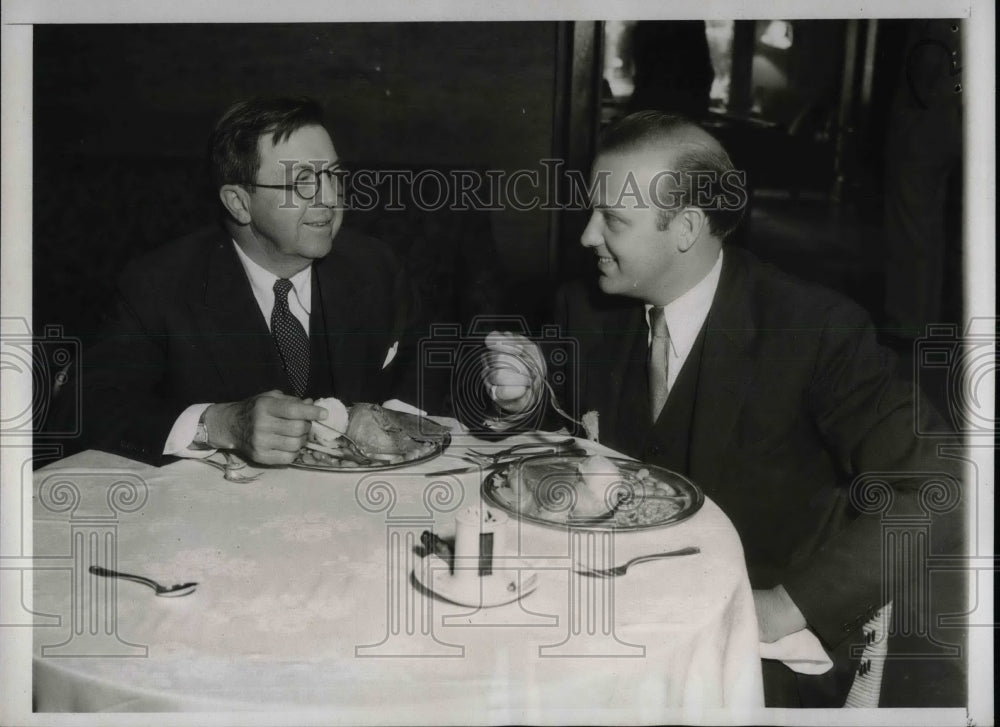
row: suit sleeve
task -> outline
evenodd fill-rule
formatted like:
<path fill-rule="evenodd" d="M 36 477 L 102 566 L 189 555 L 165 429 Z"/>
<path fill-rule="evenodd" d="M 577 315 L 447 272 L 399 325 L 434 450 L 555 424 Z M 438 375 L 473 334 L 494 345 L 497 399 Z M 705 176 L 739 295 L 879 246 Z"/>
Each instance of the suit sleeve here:
<path fill-rule="evenodd" d="M 119 280 L 114 303 L 114 313 L 103 326 L 98 342 L 83 353 L 78 372 L 82 380 L 82 441 L 85 447 L 106 450 L 153 464 L 161 464 L 168 460 L 162 454 L 164 444 L 174 423 L 187 405 L 173 401 L 160 393 L 166 371 L 165 328 L 157 322 L 159 318 L 148 301 L 157 297 L 140 293 L 149 282 L 126 274 Z"/>
<path fill-rule="evenodd" d="M 885 536 L 888 517 L 928 518 L 931 514 L 921 500 L 921 489 L 946 481 L 957 499 L 961 497 L 959 469 L 955 460 L 937 455 L 937 441 L 916 434 L 929 431 L 930 420 L 937 418 L 926 400 L 916 407 L 917 387 L 895 375 L 896 356 L 876 342 L 874 331 L 865 313 L 851 304 L 837 304 L 827 318 L 806 404 L 825 443 L 853 482 L 849 494 L 850 519 L 845 527 L 784 579 L 783 584 L 812 627 L 828 645 L 836 645 L 894 595 L 884 587 L 892 566 Z M 952 517 L 934 517 L 931 521 L 932 546 L 936 551 L 955 552 L 961 539 L 960 504 L 956 501 Z M 914 420 L 918 411 L 924 421 Z"/>

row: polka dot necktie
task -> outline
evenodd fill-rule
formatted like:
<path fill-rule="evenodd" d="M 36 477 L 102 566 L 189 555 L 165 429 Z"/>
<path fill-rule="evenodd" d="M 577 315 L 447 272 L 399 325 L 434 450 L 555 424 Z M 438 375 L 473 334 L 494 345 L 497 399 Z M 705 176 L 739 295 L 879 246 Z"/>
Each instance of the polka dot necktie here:
<path fill-rule="evenodd" d="M 648 371 L 650 404 L 652 421 L 656 422 L 667 398 L 668 392 L 668 351 L 670 343 L 670 339 L 663 307 L 655 306 L 649 312 L 651 336 L 649 351 Z"/>
<path fill-rule="evenodd" d="M 308 337 L 302 325 L 289 309 L 288 294 L 293 284 L 287 279 L 277 279 L 274 284 L 275 301 L 271 317 L 271 331 L 274 338 L 287 375 L 296 396 L 302 397 L 305 393 L 309 374 L 309 342 Z"/>

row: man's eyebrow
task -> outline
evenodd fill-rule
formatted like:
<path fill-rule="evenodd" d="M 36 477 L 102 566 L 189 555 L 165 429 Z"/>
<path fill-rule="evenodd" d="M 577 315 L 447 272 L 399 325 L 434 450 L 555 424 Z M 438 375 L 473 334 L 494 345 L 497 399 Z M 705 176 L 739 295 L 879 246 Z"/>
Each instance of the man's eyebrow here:
<path fill-rule="evenodd" d="M 338 159 L 329 161 L 325 160 L 319 160 L 297 161 L 292 165 L 292 169 L 335 170 L 342 168 L 342 161 Z"/>

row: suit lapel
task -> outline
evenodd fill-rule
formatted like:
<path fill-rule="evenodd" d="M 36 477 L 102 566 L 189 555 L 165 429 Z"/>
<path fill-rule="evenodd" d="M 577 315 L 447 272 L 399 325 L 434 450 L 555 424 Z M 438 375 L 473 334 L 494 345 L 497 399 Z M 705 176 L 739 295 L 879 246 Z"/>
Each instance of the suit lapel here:
<path fill-rule="evenodd" d="M 205 255 L 206 265 L 201 276 L 193 280 L 192 307 L 204 335 L 206 347 L 219 375 L 223 391 L 230 392 L 231 397 L 244 398 L 248 392 L 257 393 L 274 388 L 284 381 L 284 373 L 266 322 L 263 318 L 245 273 L 231 242 L 225 235 L 219 234 Z"/>
<path fill-rule="evenodd" d="M 603 338 L 587 358 L 603 367 L 603 362 L 612 361 L 610 377 L 588 375 L 589 398 L 601 403 L 595 408 L 607 414 L 609 421 L 601 425 L 602 430 L 609 432 L 617 440 L 637 439 L 637 427 L 644 432 L 649 420 L 648 409 L 644 410 L 641 423 L 635 420 L 629 378 L 634 356 L 640 343 L 642 353 L 646 348 L 645 341 L 640 339 L 645 336 L 646 329 L 642 305 L 612 310 L 605 321 L 597 329 L 603 331 Z M 628 414 L 624 422 L 620 416 L 623 411 Z"/>
<path fill-rule="evenodd" d="M 336 313 L 327 310 L 324 304 L 325 297 L 315 264 L 311 271 L 311 297 L 309 338 L 310 342 L 310 374 L 306 395 L 315 398 L 330 396 L 335 392 L 332 363 L 333 350 L 335 342 L 331 340 L 331 331 L 336 331 L 336 321 L 332 321 L 327 317 Z"/>
<path fill-rule="evenodd" d="M 718 481 L 737 417 L 752 379 L 753 363 L 749 353 L 749 347 L 755 335 L 755 327 L 747 303 L 747 281 L 746 270 L 736 250 L 726 250 L 720 282 L 706 321 L 705 336 L 692 428 L 690 458 L 692 478 L 707 484 Z"/>
<path fill-rule="evenodd" d="M 369 358 L 365 355 L 366 336 L 353 335 L 349 322 L 362 322 L 360 293 L 347 273 L 351 266 L 345 264 L 335 249 L 322 260 L 314 263 L 313 294 L 313 313 L 321 312 L 321 318 L 311 317 L 311 336 L 315 336 L 322 342 L 332 375 L 331 388 L 325 395 L 334 395 L 352 403 L 362 400 L 366 372 L 364 364 Z"/>

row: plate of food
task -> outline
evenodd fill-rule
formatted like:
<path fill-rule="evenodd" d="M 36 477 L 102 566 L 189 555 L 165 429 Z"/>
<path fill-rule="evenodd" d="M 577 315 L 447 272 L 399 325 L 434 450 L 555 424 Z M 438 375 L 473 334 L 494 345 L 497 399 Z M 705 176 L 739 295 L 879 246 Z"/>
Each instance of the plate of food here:
<path fill-rule="evenodd" d="M 402 467 L 430 460 L 441 454 L 450 443 L 451 437 L 448 429 L 426 417 L 386 408 L 373 403 L 357 403 L 349 407 L 333 397 L 316 400 L 315 405 L 325 407 L 329 413 L 326 420 L 313 422 L 307 443 L 290 466 L 305 469 L 337 472 L 372 471 Z"/>
<path fill-rule="evenodd" d="M 663 468 L 621 458 L 555 454 L 525 458 L 484 478 L 482 493 L 486 501 L 525 521 L 553 527 L 609 531 L 640 530 L 668 526 L 685 520 L 697 512 L 704 503 L 704 495 L 696 485 L 682 475 Z"/>

